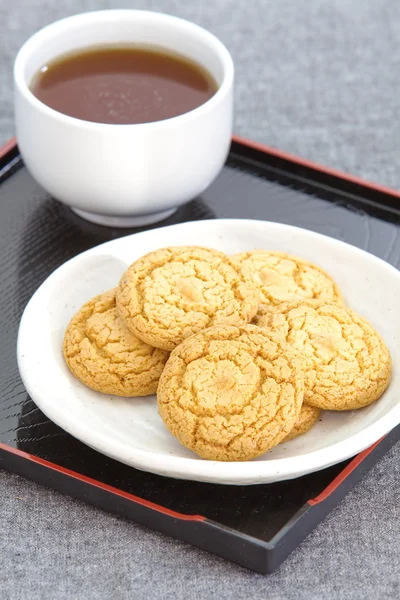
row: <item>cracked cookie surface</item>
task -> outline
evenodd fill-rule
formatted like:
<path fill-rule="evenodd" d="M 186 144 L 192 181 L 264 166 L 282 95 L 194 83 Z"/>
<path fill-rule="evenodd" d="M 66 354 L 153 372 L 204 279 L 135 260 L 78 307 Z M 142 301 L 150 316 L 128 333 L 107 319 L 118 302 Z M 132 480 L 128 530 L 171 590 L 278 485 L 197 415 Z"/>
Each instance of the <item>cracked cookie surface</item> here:
<path fill-rule="evenodd" d="M 239 262 L 250 271 L 254 281 L 260 290 L 260 316 L 263 309 L 263 305 L 274 306 L 287 301 L 295 301 L 303 299 L 317 299 L 332 303 L 344 304 L 340 289 L 329 274 L 319 267 L 301 258 L 276 251 L 255 250 L 234 255 Z"/>
<path fill-rule="evenodd" d="M 117 293 L 117 306 L 120 315 L 133 333 L 151 345 L 170 351 L 189 336 L 210 326 L 222 323 L 241 325 L 250 322 L 257 312 L 259 301 L 259 293 L 250 276 L 246 274 L 238 263 L 223 253 L 215 250 L 199 247 L 183 246 L 162 249 L 149 253 L 132 264 L 121 278 Z"/>
<path fill-rule="evenodd" d="M 150 395 L 156 392 L 158 381 L 168 357 L 168 353 L 150 346 L 132 334 L 126 327 L 117 314 L 114 289 L 93 298 L 82 307 L 71 320 L 65 332 L 63 349 L 66 362 L 72 373 L 83 383 L 94 390 L 108 394 L 129 397 Z"/>
<path fill-rule="evenodd" d="M 303 404 L 298 418 L 293 428 L 290 432 L 282 441 L 282 443 L 289 441 L 299 436 L 304 434 L 311 429 L 314 424 L 318 419 L 321 413 L 320 409 L 307 404 Z"/>
<path fill-rule="evenodd" d="M 314 301 L 282 304 L 266 313 L 258 320 L 258 325 L 281 336 L 306 360 L 304 402 L 323 409 L 332 410 L 347 410 L 361 408 L 370 404 L 380 397 L 389 384 L 391 372 L 391 360 L 389 351 L 381 337 L 367 320 L 348 308 Z"/>
<path fill-rule="evenodd" d="M 279 336 L 252 325 L 240 326 L 221 325 L 210 328 L 190 337 L 172 352 L 160 379 L 157 395 L 159 412 L 166 426 L 181 443 L 205 459 L 223 461 L 244 461 L 260 456 L 283 440 L 293 428 L 299 415 L 303 399 L 304 379 L 303 362 Z"/>

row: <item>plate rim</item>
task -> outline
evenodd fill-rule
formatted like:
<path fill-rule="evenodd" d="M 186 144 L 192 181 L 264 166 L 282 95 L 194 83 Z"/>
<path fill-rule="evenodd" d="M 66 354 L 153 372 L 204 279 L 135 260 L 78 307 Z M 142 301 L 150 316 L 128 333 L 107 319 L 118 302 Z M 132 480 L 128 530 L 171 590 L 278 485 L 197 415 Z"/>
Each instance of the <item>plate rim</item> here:
<path fill-rule="evenodd" d="M 100 432 L 82 427 L 81 422 L 70 418 L 63 419 L 57 410 L 57 406 L 35 393 L 26 363 L 25 350 L 25 337 L 29 328 L 25 325 L 32 317 L 30 313 L 35 310 L 35 304 L 62 272 L 73 267 L 75 263 L 88 255 L 102 254 L 102 250 L 111 245 L 134 238 L 153 236 L 161 229 L 165 231 L 196 226 L 202 228 L 218 225 L 222 227 L 233 223 L 246 226 L 250 223 L 254 226 L 282 229 L 286 231 L 302 232 L 316 239 L 324 239 L 335 245 L 348 247 L 351 252 L 368 257 L 400 279 L 400 272 L 394 266 L 373 254 L 346 242 L 308 229 L 287 224 L 263 220 L 227 218 L 191 221 L 143 231 L 127 235 L 95 246 L 69 259 L 50 274 L 34 293 L 25 308 L 19 325 L 17 344 L 17 361 L 22 381 L 29 395 L 46 416 L 65 431 L 100 453 L 138 469 L 169 477 L 221 484 L 236 485 L 260 484 L 300 477 L 306 474 L 327 468 L 354 456 L 379 440 L 400 422 L 400 403 L 393 407 L 385 414 L 362 430 L 347 438 L 329 446 L 293 457 L 273 459 L 265 461 L 223 462 L 167 455 L 158 455 L 146 450 L 135 449 L 133 458 L 126 443 L 113 439 L 110 445 L 109 437 Z"/>

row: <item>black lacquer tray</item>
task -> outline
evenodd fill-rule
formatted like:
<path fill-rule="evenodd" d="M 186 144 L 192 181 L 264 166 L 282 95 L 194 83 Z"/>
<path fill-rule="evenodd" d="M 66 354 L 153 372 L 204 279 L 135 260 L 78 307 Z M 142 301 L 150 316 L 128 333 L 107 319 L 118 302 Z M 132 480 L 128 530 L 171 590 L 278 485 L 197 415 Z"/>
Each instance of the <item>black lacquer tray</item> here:
<path fill-rule="evenodd" d="M 400 438 L 400 426 L 376 444 L 353 459 L 319 472 L 295 480 L 266 485 L 235 487 L 174 480 L 138 471 L 101 455 L 70 436 L 47 419 L 29 398 L 19 378 L 15 352 L 18 324 L 24 308 L 32 294 L 54 269 L 73 256 L 97 244 L 137 231 L 105 228 L 87 223 L 47 195 L 33 180 L 24 166 L 15 144 L 13 140 L 0 151 L 0 344 L 0 466 L 126 518 L 131 519 L 219 555 L 261 573 L 272 572 L 362 476 Z M 368 250 L 398 267 L 400 263 L 400 194 L 395 192 L 246 141 L 235 138 L 225 167 L 216 182 L 199 198 L 192 201 L 159 226 L 183 221 L 227 217 L 264 219 L 297 225 L 338 238 Z"/>

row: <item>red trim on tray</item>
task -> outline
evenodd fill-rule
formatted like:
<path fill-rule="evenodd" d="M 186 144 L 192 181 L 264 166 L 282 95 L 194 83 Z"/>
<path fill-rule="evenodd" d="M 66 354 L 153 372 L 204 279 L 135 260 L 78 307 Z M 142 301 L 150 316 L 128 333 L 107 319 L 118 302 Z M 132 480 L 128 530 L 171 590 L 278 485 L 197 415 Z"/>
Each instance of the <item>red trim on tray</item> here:
<path fill-rule="evenodd" d="M 400 198 L 400 192 L 389 187 L 368 181 L 356 176 L 351 175 L 336 169 L 328 167 L 288 153 L 267 145 L 249 140 L 233 134 L 232 139 L 233 141 L 260 151 L 266 153 L 270 154 L 288 161 L 296 163 L 302 166 L 307 167 L 338 178 L 369 188 L 382 193 L 389 194 L 398 198 Z"/>
<path fill-rule="evenodd" d="M 187 515 L 167 509 L 159 505 L 100 482 L 35 456 L 16 449 L 0 442 L 0 449 L 55 471 L 59 472 L 93 486 L 104 490 L 131 501 L 174 518 L 182 520 L 202 522 L 207 519 L 200 515 Z M 290 154 L 272 147 L 237 136 L 233 134 L 232 141 L 277 157 L 345 180 L 387 194 L 400 198 L 400 192 L 385 186 L 379 185 L 348 174 Z M 313 506 L 325 500 L 358 466 L 378 445 L 383 438 L 370 447 L 357 455 L 325 489 L 316 497 L 308 501 L 309 505 Z M 17 145 L 17 138 L 13 138 L 0 147 L 0 159 Z"/>
<path fill-rule="evenodd" d="M 9 446 L 0 442 L 0 449 L 15 455 L 19 457 L 58 472 L 92 486 L 106 491 L 130 501 L 141 505 L 152 510 L 154 510 L 176 519 L 187 521 L 194 521 L 199 522 L 207 520 L 203 515 L 188 515 L 171 510 L 153 502 L 145 500 L 135 495 L 123 491 L 117 488 L 110 486 L 71 470 L 67 469 L 56 464 Z"/>
<path fill-rule="evenodd" d="M 270 154 L 283 159 L 318 171 L 374 190 L 383 193 L 388 194 L 400 198 L 400 192 L 389 187 L 368 181 L 341 171 L 316 163 L 295 155 L 290 154 L 270 146 L 247 139 L 237 135 L 232 135 L 232 141 L 249 147 L 262 152 Z M 17 145 L 17 139 L 14 137 L 4 144 L 0 149 L 0 159 L 8 152 Z"/>
<path fill-rule="evenodd" d="M 362 462 L 379 444 L 384 438 L 382 438 L 379 440 L 370 447 L 358 454 L 339 474 L 319 495 L 312 499 L 308 500 L 308 505 L 314 506 L 322 502 L 327 499 L 329 495 L 339 487 L 343 482 Z"/>
<path fill-rule="evenodd" d="M 17 145 L 17 141 L 15 137 L 8 141 L 1 147 L 0 148 L 0 159 L 4 156 Z"/>

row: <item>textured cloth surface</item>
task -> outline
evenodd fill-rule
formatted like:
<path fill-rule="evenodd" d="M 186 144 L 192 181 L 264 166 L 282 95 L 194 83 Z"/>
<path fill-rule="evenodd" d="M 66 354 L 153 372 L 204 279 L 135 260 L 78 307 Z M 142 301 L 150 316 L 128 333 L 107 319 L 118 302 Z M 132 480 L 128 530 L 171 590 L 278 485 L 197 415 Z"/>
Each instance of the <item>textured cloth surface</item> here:
<path fill-rule="evenodd" d="M 400 188 L 400 152 L 399 117 L 400 3 L 395 0 L 279 0 L 217 0 L 209 1 L 161 0 L 0 0 L 0 145 L 13 135 L 12 92 L 12 62 L 18 48 L 35 30 L 63 16 L 93 9 L 123 7 L 148 8 L 183 16 L 208 28 L 224 41 L 232 53 L 236 64 L 236 133 L 373 180 Z M 400 548 L 398 541 L 400 511 L 399 443 L 364 479 L 287 560 L 274 575 L 263 577 L 145 528 L 121 520 L 9 474 L 0 471 L 0 555 L 2 559 L 0 574 L 0 596 L 1 600 L 70 599 L 181 599 L 214 598 L 288 600 L 331 598 L 341 600 L 393 599 L 400 597 Z"/>

